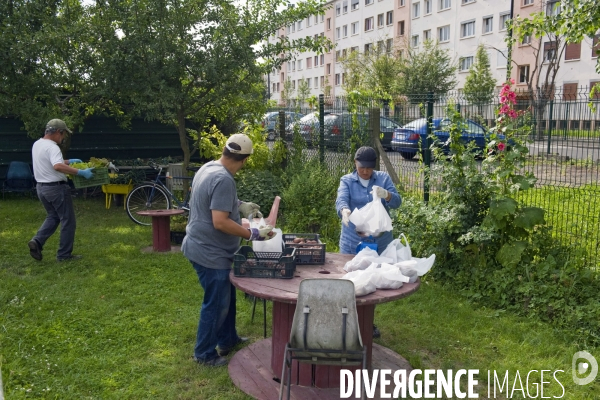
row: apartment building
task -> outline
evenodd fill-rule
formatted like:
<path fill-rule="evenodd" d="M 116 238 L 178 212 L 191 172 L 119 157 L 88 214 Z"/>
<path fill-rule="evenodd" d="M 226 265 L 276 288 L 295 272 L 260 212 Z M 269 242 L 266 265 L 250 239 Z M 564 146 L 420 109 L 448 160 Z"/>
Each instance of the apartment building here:
<path fill-rule="evenodd" d="M 512 15 L 527 16 L 534 12 L 559 12 L 559 0 L 332 0 L 324 15 L 316 15 L 279 30 L 278 36 L 285 35 L 294 38 L 321 35 L 329 38 L 336 45 L 333 50 L 324 54 L 304 53 L 282 66 L 281 70 L 273 71 L 267 79 L 272 100 L 280 101 L 285 81 L 289 79 L 291 86 L 291 98 L 296 97 L 299 81 L 306 80 L 311 95 L 323 94 L 334 96 L 343 96 L 344 71 L 340 60 L 352 51 L 369 52 L 379 47 L 382 51 L 403 51 L 407 46 L 420 47 L 426 39 L 437 40 L 442 48 L 448 50 L 451 56 L 458 64 L 457 89 L 461 91 L 470 68 L 473 64 L 478 46 L 482 44 L 488 53 L 492 73 L 499 86 L 507 80 L 508 47 L 505 41 L 508 32 L 505 25 Z M 599 35 L 578 44 L 568 45 L 561 62 L 554 86 L 573 90 L 600 80 L 600 76 L 595 72 L 596 55 L 594 49 L 600 48 Z M 552 51 L 553 43 L 546 43 L 544 39 L 527 38 L 514 46 L 511 53 L 512 65 L 511 78 L 515 79 L 518 88 L 526 88 L 526 81 L 534 69 L 534 63 L 539 62 L 540 66 L 536 71 L 544 70 L 543 60 L 534 59 L 534 49 L 543 47 L 545 52 Z"/>

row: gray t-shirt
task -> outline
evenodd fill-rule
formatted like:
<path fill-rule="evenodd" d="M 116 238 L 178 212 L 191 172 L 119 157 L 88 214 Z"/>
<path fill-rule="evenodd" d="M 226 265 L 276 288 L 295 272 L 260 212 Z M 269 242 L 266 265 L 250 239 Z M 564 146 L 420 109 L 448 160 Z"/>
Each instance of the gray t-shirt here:
<path fill-rule="evenodd" d="M 224 233 L 214 228 L 212 217 L 212 210 L 230 212 L 229 218 L 239 224 L 241 223 L 238 207 L 238 201 L 235 181 L 232 174 L 220 164 L 213 161 L 204 165 L 196 174 L 192 183 L 189 218 L 186 230 L 186 235 L 182 244 L 182 253 L 191 261 L 207 268 L 218 269 L 230 269 L 233 261 L 233 255 L 239 247 L 241 238 Z"/>

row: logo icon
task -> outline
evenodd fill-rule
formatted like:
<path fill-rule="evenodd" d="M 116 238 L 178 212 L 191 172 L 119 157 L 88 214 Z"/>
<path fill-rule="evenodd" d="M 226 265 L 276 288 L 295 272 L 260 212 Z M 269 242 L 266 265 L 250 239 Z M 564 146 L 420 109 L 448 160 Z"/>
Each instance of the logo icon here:
<path fill-rule="evenodd" d="M 572 365 L 572 374 L 574 383 L 578 385 L 586 385 L 592 382 L 596 377 L 598 373 L 598 364 L 596 359 L 589 353 L 585 351 L 580 351 L 573 354 Z M 590 373 L 585 377 L 581 378 L 578 376 Z"/>

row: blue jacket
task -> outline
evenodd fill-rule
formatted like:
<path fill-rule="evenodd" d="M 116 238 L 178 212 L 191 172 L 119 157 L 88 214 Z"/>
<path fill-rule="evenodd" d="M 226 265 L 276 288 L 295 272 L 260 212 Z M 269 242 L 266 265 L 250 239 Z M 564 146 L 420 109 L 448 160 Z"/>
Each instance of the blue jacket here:
<path fill-rule="evenodd" d="M 366 188 L 360 182 L 356 169 L 353 173 L 342 176 L 340 180 L 340 185 L 337 192 L 336 207 L 337 214 L 341 219 L 341 213 L 342 209 L 347 208 L 352 211 L 356 208 L 360 208 L 373 200 L 371 193 L 373 185 L 379 186 L 387 190 L 391 195 L 390 201 L 381 200 L 387 211 L 391 208 L 398 208 L 401 204 L 401 198 L 396 189 L 390 177 L 387 173 L 379 171 L 374 171 Z M 350 222 L 347 228 L 343 223 L 339 243 L 340 253 L 349 254 L 356 254 L 356 248 L 358 244 L 362 239 L 356 232 L 354 224 Z M 389 231 L 374 239 L 378 245 L 378 252 L 381 253 L 393 239 L 392 231 Z"/>

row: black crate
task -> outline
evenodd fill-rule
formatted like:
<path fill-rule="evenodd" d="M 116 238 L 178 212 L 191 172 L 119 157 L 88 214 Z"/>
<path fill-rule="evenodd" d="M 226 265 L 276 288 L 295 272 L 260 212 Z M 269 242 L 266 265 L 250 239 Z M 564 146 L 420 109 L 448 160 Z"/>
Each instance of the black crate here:
<path fill-rule="evenodd" d="M 256 252 L 249 246 L 241 246 L 234 256 L 234 276 L 242 277 L 263 278 L 269 278 L 290 279 L 294 277 L 296 265 L 295 256 L 296 249 L 292 248 L 287 248 L 282 252 Z"/>
<path fill-rule="evenodd" d="M 172 244 L 181 245 L 184 238 L 186 234 L 186 232 L 176 231 L 171 231 L 170 234 L 170 240 Z"/>
<path fill-rule="evenodd" d="M 295 255 L 297 264 L 324 264 L 325 262 L 326 244 L 321 242 L 319 238 L 319 234 L 307 233 L 294 233 L 292 234 L 283 234 L 282 237 L 286 248 L 295 248 L 296 250 Z M 293 240 L 299 238 L 316 241 L 318 243 L 294 243 Z"/>

